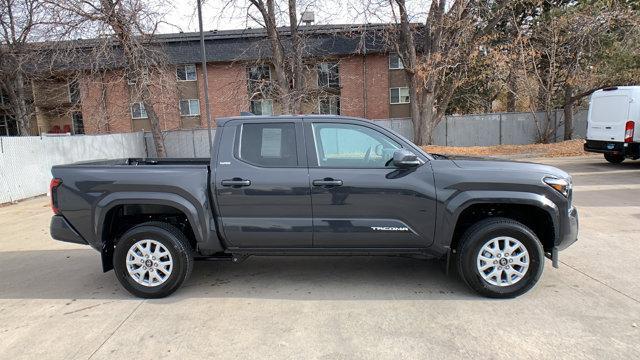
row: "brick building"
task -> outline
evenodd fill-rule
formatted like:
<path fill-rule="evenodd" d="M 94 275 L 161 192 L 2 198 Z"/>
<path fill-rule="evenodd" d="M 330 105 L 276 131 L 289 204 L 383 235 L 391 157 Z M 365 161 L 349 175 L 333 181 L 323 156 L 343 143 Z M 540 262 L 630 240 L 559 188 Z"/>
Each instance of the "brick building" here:
<path fill-rule="evenodd" d="M 338 114 L 375 119 L 401 118 L 410 116 L 408 82 L 401 62 L 397 55 L 389 52 L 382 35 L 386 25 L 348 26 L 326 25 L 309 25 L 302 30 L 305 52 L 305 87 L 313 90 L 303 104 L 303 113 L 326 114 Z M 88 71 L 71 80 L 57 77 L 31 84 L 36 119 L 34 132 L 110 133 L 150 130 L 150 123 L 143 105 L 137 98 L 123 71 L 116 69 L 91 76 Z M 209 95 L 213 118 L 236 115 L 243 111 L 249 111 L 255 114 L 279 114 L 279 104 L 260 87 L 270 82 L 272 69 L 268 61 L 270 50 L 263 29 L 245 29 L 244 30 L 210 31 L 205 34 Z M 154 92 L 154 106 L 159 116 L 162 130 L 206 127 L 203 77 L 198 33 L 157 34 L 156 39 L 162 45 L 171 67 L 163 88 Z M 0 122 L 0 132 L 9 126 Z"/>

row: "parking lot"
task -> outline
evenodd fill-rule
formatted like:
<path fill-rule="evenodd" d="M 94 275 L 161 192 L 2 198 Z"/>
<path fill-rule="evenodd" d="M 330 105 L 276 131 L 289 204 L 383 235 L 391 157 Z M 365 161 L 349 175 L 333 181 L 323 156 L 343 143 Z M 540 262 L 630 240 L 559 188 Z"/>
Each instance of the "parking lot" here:
<path fill-rule="evenodd" d="M 181 358 L 361 359 L 436 358 L 561 358 L 565 359 L 640 358 L 640 161 L 629 161 L 619 165 L 608 164 L 599 156 L 584 157 L 536 160 L 562 168 L 573 175 L 575 184 L 575 204 L 579 207 L 581 225 L 579 241 L 560 255 L 560 269 L 553 269 L 548 259 L 540 283 L 530 292 L 514 300 L 492 300 L 479 297 L 454 276 L 445 275 L 439 263 L 405 258 L 375 257 L 253 257 L 238 265 L 228 262 L 197 262 L 189 282 L 171 297 L 158 300 L 139 300 L 121 289 L 112 272 L 102 273 L 99 254 L 90 248 L 52 241 L 48 229 L 51 214 L 46 196 L 0 208 L 0 358 L 134 358 L 138 359 Z"/>

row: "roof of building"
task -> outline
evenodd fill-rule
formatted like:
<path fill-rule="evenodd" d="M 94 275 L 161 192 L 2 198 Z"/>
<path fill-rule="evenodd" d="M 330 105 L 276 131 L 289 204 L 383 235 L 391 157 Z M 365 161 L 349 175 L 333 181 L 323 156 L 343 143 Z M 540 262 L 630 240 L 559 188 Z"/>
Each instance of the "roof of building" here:
<path fill-rule="evenodd" d="M 385 31 L 392 27 L 392 24 L 348 24 L 346 25 L 305 25 L 299 27 L 305 57 L 335 57 L 367 53 L 379 53 L 388 51 L 388 45 L 385 39 Z M 225 62 L 267 59 L 271 57 L 271 48 L 264 28 L 234 30 L 211 30 L 204 33 L 207 62 Z M 199 32 L 181 32 L 168 34 L 156 34 L 151 37 L 150 43 L 161 46 L 168 62 L 174 64 L 200 63 L 201 59 L 200 36 Z M 41 44 L 40 49 L 50 50 L 62 44 L 74 49 L 76 56 L 70 57 L 66 56 L 56 60 L 55 69 L 87 69 L 90 65 L 90 52 L 95 48 L 105 48 L 105 42 L 114 41 L 110 38 L 82 39 L 64 42 Z M 120 52 L 116 45 L 115 51 L 110 51 L 111 59 L 103 57 L 100 65 L 104 67 L 119 67 Z M 284 36 L 282 41 L 286 52 L 291 48 L 290 32 L 288 27 L 283 27 L 278 30 Z"/>
<path fill-rule="evenodd" d="M 316 114 L 283 115 L 254 115 L 250 113 L 246 113 L 238 116 L 231 116 L 216 118 L 215 121 L 218 127 L 224 126 L 227 122 L 235 120 L 250 121 L 254 121 L 258 122 L 263 121 L 274 121 L 283 122 L 287 121 L 291 122 L 302 121 L 305 119 L 320 120 L 331 122 L 337 122 L 343 120 L 370 121 L 363 118 L 342 115 Z"/>

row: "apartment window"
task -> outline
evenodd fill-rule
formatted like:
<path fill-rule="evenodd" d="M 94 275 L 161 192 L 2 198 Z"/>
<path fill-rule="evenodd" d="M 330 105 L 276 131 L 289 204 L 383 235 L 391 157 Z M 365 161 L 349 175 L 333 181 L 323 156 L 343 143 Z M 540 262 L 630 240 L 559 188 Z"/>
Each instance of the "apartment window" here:
<path fill-rule="evenodd" d="M 255 115 L 273 115 L 273 101 L 270 99 L 261 99 L 257 100 L 252 100 L 251 103 L 251 112 Z"/>
<path fill-rule="evenodd" d="M 83 120 L 82 113 L 80 112 L 73 112 L 72 116 L 73 132 L 75 134 L 83 134 L 85 133 Z"/>
<path fill-rule="evenodd" d="M 390 55 L 389 53 L 389 69 L 404 69 L 404 65 L 399 55 L 395 53 L 391 53 Z"/>
<path fill-rule="evenodd" d="M 180 81 L 195 81 L 197 80 L 197 76 L 196 69 L 195 65 L 181 65 L 183 66 L 179 66 L 176 68 L 176 72 L 177 80 Z"/>
<path fill-rule="evenodd" d="M 126 75 L 128 85 L 132 86 L 136 85 L 137 82 L 137 78 L 140 77 L 144 83 L 148 83 L 149 81 L 149 73 L 148 69 L 145 68 L 141 70 L 140 76 L 136 76 L 136 74 L 135 73 L 131 73 Z"/>
<path fill-rule="evenodd" d="M 73 80 L 68 83 L 68 85 L 69 99 L 72 104 L 75 104 L 79 103 L 80 99 L 80 89 L 79 84 L 77 80 Z"/>
<path fill-rule="evenodd" d="M 340 115 L 340 96 L 325 96 L 319 98 L 319 114 Z"/>
<path fill-rule="evenodd" d="M 12 116 L 6 115 L 0 115 L 0 136 L 19 136 L 17 122 Z"/>
<path fill-rule="evenodd" d="M 131 115 L 132 119 L 147 119 L 148 117 L 147 113 L 145 109 L 144 104 L 143 102 L 136 102 L 131 105 Z"/>
<path fill-rule="evenodd" d="M 318 86 L 322 88 L 340 88 L 339 73 L 339 68 L 338 63 L 334 62 L 325 62 L 317 64 Z"/>
<path fill-rule="evenodd" d="M 270 90 L 271 80 L 271 73 L 269 65 L 258 65 L 258 66 L 247 67 L 247 73 L 249 90 L 252 95 L 260 93 L 264 94 Z"/>
<path fill-rule="evenodd" d="M 409 88 L 407 87 L 399 87 L 397 88 L 391 88 L 390 91 L 390 103 L 393 104 L 405 104 L 410 103 Z"/>
<path fill-rule="evenodd" d="M 0 90 L 0 106 L 9 105 L 9 99 L 7 95 L 3 92 Z"/>
<path fill-rule="evenodd" d="M 198 99 L 188 99 L 186 100 L 180 100 L 179 103 L 179 107 L 181 116 L 196 116 L 200 115 L 200 104 Z"/>

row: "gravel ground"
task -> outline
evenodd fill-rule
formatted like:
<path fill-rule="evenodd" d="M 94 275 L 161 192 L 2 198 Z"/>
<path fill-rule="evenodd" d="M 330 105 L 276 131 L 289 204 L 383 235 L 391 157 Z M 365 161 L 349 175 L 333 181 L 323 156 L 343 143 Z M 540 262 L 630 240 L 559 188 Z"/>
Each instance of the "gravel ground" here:
<path fill-rule="evenodd" d="M 498 155 L 512 157 L 556 157 L 579 156 L 599 156 L 596 154 L 584 152 L 583 148 L 584 140 L 574 140 L 548 144 L 510 145 L 467 147 L 435 146 L 425 146 L 423 147 L 427 152 L 448 155 L 483 156 L 494 156 Z"/>

